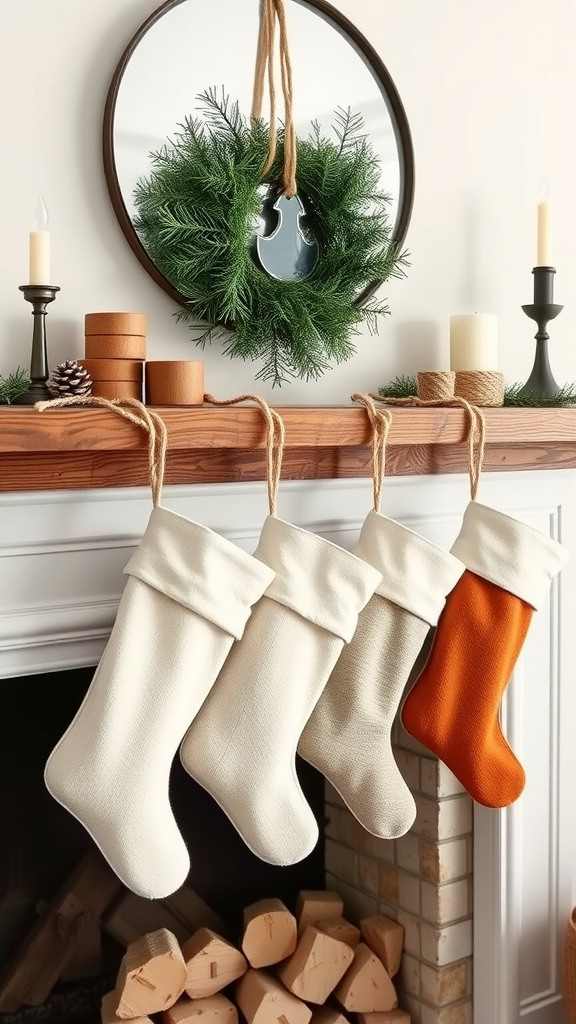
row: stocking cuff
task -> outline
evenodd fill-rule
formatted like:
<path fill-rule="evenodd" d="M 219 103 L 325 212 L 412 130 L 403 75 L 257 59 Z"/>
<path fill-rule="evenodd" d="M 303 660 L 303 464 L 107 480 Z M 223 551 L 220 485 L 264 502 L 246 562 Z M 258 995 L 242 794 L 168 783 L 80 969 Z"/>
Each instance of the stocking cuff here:
<path fill-rule="evenodd" d="M 273 570 L 242 550 L 236 545 L 205 527 L 162 507 L 153 510 L 141 543 L 123 571 L 137 578 L 221 628 L 237 639 L 241 637 L 252 606 L 261 596 L 274 578 Z"/>
<path fill-rule="evenodd" d="M 291 609 L 311 622 L 331 632 L 346 642 L 350 641 L 356 629 L 358 615 L 367 603 L 381 579 L 381 573 L 348 551 L 317 535 L 269 515 L 264 524 L 255 556 L 274 570 L 276 574 L 265 595 Z"/>
<path fill-rule="evenodd" d="M 451 550 L 454 555 L 461 560 L 470 571 L 520 598 L 536 610 L 541 606 L 548 592 L 551 580 L 556 576 L 569 556 L 568 550 L 551 538 L 527 525 L 514 519 L 499 511 L 475 502 L 470 502 L 465 511 L 461 530 Z"/>
<path fill-rule="evenodd" d="M 400 607 L 431 625 L 436 625 L 447 598 L 466 568 L 458 558 L 403 525 L 372 510 L 364 522 L 355 554 L 377 568 L 384 575 L 375 592 L 388 599 Z"/>

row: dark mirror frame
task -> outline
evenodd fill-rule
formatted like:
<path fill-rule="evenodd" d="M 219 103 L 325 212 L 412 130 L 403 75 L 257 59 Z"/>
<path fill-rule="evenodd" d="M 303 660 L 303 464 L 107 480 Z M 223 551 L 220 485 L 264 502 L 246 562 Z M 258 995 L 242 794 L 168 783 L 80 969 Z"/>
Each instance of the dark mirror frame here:
<path fill-rule="evenodd" d="M 401 177 L 401 190 L 392 240 L 401 247 L 405 239 L 413 208 L 415 182 L 413 145 L 407 117 L 401 99 L 386 67 L 372 46 L 354 24 L 325 0 L 303 0 L 304 4 L 334 23 L 360 52 L 381 86 L 383 97 L 389 109 L 398 147 Z M 103 122 L 103 160 L 105 177 L 112 205 L 121 228 L 131 248 L 151 278 L 178 304 L 186 305 L 187 300 L 159 271 L 139 239 L 125 205 L 119 183 L 114 152 L 114 122 L 117 98 L 123 75 L 134 51 L 143 37 L 155 23 L 171 9 L 187 0 L 166 0 L 163 4 L 146 19 L 126 47 L 115 70 L 106 99 Z M 367 301 L 383 282 L 374 282 L 356 299 L 359 306 Z"/>

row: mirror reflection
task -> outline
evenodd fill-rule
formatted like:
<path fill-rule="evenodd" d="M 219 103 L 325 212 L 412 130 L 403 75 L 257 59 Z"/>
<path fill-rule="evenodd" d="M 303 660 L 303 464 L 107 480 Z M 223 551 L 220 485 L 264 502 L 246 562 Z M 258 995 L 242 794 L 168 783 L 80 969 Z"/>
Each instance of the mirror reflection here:
<path fill-rule="evenodd" d="M 169 0 L 145 23 L 129 45 L 117 69 L 108 98 L 104 129 L 104 159 L 108 185 L 117 216 L 132 247 L 157 282 L 175 295 L 174 282 L 166 281 L 151 261 L 134 229 L 136 183 L 151 170 L 151 153 L 160 149 L 179 129 L 186 117 L 200 115 L 200 94 L 210 87 L 222 88 L 247 116 L 251 109 L 259 15 L 259 0 Z M 360 113 L 381 166 L 381 188 L 392 197 L 388 210 L 396 241 L 402 242 L 410 216 L 413 193 L 413 164 L 410 134 L 400 99 L 382 62 L 366 40 L 344 17 L 322 0 L 292 0 L 286 5 L 294 90 L 294 117 L 297 136 L 308 136 L 312 121 L 318 121 L 324 133 L 331 135 L 337 107 Z M 310 272 L 317 255 L 303 232 L 294 231 L 294 245 L 301 247 L 305 274 Z M 274 236 L 262 245 L 274 263 Z M 302 212 L 286 208 L 283 218 L 293 220 Z M 270 112 L 265 105 L 263 115 L 267 120 Z M 273 220 L 279 226 L 278 213 Z M 279 68 L 275 79 L 280 82 Z"/>

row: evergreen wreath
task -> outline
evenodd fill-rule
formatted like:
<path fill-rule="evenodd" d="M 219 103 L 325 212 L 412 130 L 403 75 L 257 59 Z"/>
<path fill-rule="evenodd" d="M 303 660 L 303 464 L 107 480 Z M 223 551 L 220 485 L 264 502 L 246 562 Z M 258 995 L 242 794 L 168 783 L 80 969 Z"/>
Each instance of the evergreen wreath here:
<path fill-rule="evenodd" d="M 135 227 L 152 261 L 187 300 L 175 317 L 203 330 L 196 343 L 202 348 L 215 339 L 225 339 L 224 354 L 246 360 L 261 360 L 263 365 L 255 377 L 279 386 L 290 378 L 317 380 L 331 365 L 349 359 L 357 351 L 352 340 L 364 323 L 371 333 L 377 333 L 379 316 L 389 313 L 388 305 L 371 297 L 361 306 L 358 300 L 377 282 L 403 276 L 408 256 L 393 241 L 387 210 L 392 198 L 380 188 L 380 163 L 364 130 L 363 117 L 349 109 L 334 112 L 333 138 L 326 137 L 314 121 L 308 138 L 297 139 L 298 193 L 305 203 L 306 215 L 301 222 L 303 233 L 311 232 L 321 245 L 318 262 L 310 277 L 301 281 L 282 281 L 271 277 L 253 260 L 252 249 L 266 196 L 277 191 L 284 160 L 284 128 L 279 128 L 275 158 L 269 171 L 262 177 L 269 141 L 269 128 L 262 118 L 247 119 L 222 91 L 212 88 L 198 96 L 203 117 L 187 117 L 176 136 L 152 155 L 152 172 L 138 181 L 134 195 L 136 210 Z"/>

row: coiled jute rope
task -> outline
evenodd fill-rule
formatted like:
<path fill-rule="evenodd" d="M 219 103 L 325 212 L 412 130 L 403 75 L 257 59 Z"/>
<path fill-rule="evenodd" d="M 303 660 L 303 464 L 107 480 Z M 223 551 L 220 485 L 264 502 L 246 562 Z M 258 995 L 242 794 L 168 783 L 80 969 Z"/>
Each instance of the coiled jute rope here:
<path fill-rule="evenodd" d="M 443 401 L 453 397 L 454 393 L 455 379 L 455 372 L 447 370 L 428 370 L 417 372 L 417 379 L 418 397 L 425 401 L 436 402 Z"/>
<path fill-rule="evenodd" d="M 456 371 L 455 376 L 454 394 L 465 399 L 475 406 L 488 407 L 498 407 L 503 405 L 505 388 L 504 375 L 501 371 Z"/>

